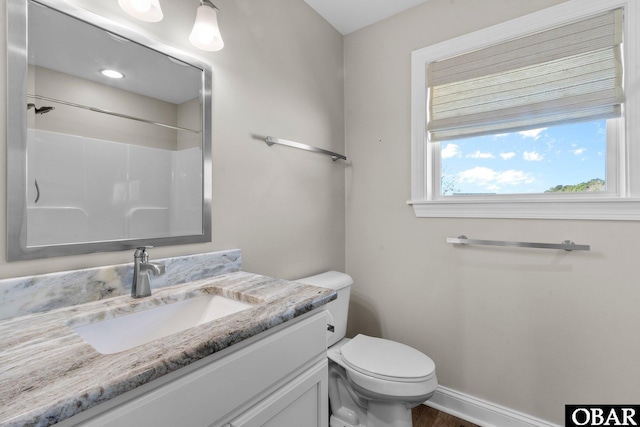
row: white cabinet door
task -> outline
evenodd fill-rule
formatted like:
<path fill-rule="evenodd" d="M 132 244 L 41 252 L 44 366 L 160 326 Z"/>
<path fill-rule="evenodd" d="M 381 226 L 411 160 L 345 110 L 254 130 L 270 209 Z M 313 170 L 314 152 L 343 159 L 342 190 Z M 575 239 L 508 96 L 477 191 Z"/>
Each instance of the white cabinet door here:
<path fill-rule="evenodd" d="M 328 422 L 328 407 L 327 376 L 328 364 L 326 359 L 317 364 L 261 402 L 230 423 L 229 427 L 325 427 Z"/>

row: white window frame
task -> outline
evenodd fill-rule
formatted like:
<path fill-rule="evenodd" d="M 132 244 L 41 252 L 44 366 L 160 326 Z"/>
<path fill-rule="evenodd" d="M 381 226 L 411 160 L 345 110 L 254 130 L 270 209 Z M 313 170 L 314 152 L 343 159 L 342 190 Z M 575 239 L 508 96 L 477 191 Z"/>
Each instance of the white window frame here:
<path fill-rule="evenodd" d="M 640 53 L 640 10 L 640 0 L 571 0 L 550 8 L 412 52 L 412 147 L 411 203 L 417 217 L 506 218 L 564 219 L 623 220 L 640 220 Z M 624 7 L 624 33 L 623 54 L 625 59 L 624 84 L 626 95 L 623 112 L 626 119 L 615 119 L 607 121 L 607 192 L 600 193 L 472 196 L 440 196 L 440 144 L 427 142 L 427 84 L 426 67 L 429 63 L 581 19 L 620 7 Z M 619 140 L 619 144 L 611 144 L 611 140 Z"/>

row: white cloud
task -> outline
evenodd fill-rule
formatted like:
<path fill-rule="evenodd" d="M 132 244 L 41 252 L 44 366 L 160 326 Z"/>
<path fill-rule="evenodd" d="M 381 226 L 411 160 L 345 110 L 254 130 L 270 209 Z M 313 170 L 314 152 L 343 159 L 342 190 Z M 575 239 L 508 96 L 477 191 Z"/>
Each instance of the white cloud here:
<path fill-rule="evenodd" d="M 461 153 L 460 154 L 459 146 L 456 144 L 448 143 L 441 151 L 441 156 L 443 159 L 455 157 L 460 157 Z"/>
<path fill-rule="evenodd" d="M 502 186 L 509 185 L 513 186 L 523 184 L 529 184 L 534 182 L 535 178 L 522 171 L 514 170 L 510 170 L 499 172 L 489 168 L 483 167 L 476 167 L 459 173 L 458 178 L 461 183 L 465 183 L 476 184 L 490 191 L 497 192 Z"/>
<path fill-rule="evenodd" d="M 521 136 L 536 139 L 536 141 L 539 137 L 541 132 L 547 129 L 546 127 L 544 128 L 535 129 L 524 131 L 517 132 L 521 135 Z"/>
<path fill-rule="evenodd" d="M 544 157 L 538 153 L 534 151 L 530 152 L 525 151 L 523 154 L 523 159 L 527 161 L 541 161 Z"/>
<path fill-rule="evenodd" d="M 496 157 L 491 153 L 484 152 L 484 153 L 477 150 L 476 152 L 466 155 L 467 158 L 486 159 L 492 159 Z"/>
<path fill-rule="evenodd" d="M 458 176 L 460 182 L 467 183 L 476 183 L 481 185 L 486 184 L 495 180 L 498 174 L 497 172 L 489 168 L 483 167 L 476 167 L 471 169 L 460 172 Z"/>
<path fill-rule="evenodd" d="M 497 182 L 500 184 L 514 185 L 518 185 L 524 183 L 530 184 L 534 182 L 535 178 L 521 171 L 513 170 L 509 170 L 500 173 L 497 178 Z"/>
<path fill-rule="evenodd" d="M 506 153 L 500 153 L 500 157 L 505 160 L 508 160 L 514 157 L 515 157 L 516 153 L 512 152 L 508 152 Z"/>
<path fill-rule="evenodd" d="M 579 156 L 585 153 L 586 149 L 587 148 L 579 148 L 574 150 L 573 149 L 573 154 L 576 154 L 574 155 Z"/>

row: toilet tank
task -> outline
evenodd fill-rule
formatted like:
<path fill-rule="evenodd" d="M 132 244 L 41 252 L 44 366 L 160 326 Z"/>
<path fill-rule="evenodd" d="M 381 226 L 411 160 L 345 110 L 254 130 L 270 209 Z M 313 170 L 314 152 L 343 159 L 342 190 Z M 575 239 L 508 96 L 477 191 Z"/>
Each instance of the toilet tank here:
<path fill-rule="evenodd" d="M 329 303 L 324 306 L 328 312 L 327 348 L 331 346 L 345 337 L 347 324 L 350 293 L 351 287 L 353 280 L 350 276 L 344 273 L 333 271 L 323 273 L 295 280 L 297 282 L 325 288 L 333 289 L 337 291 L 337 299 Z"/>

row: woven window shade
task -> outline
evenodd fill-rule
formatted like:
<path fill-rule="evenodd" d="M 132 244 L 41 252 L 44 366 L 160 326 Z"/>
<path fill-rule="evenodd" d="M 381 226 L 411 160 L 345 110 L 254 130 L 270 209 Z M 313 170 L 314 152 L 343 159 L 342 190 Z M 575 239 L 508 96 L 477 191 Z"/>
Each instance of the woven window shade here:
<path fill-rule="evenodd" d="M 503 133 L 578 121 L 619 117 L 624 97 L 622 84 L 623 70 L 621 54 L 623 10 L 618 9 L 591 18 L 429 64 L 427 68 L 429 87 L 428 130 L 431 141 L 441 141 L 488 134 Z"/>

